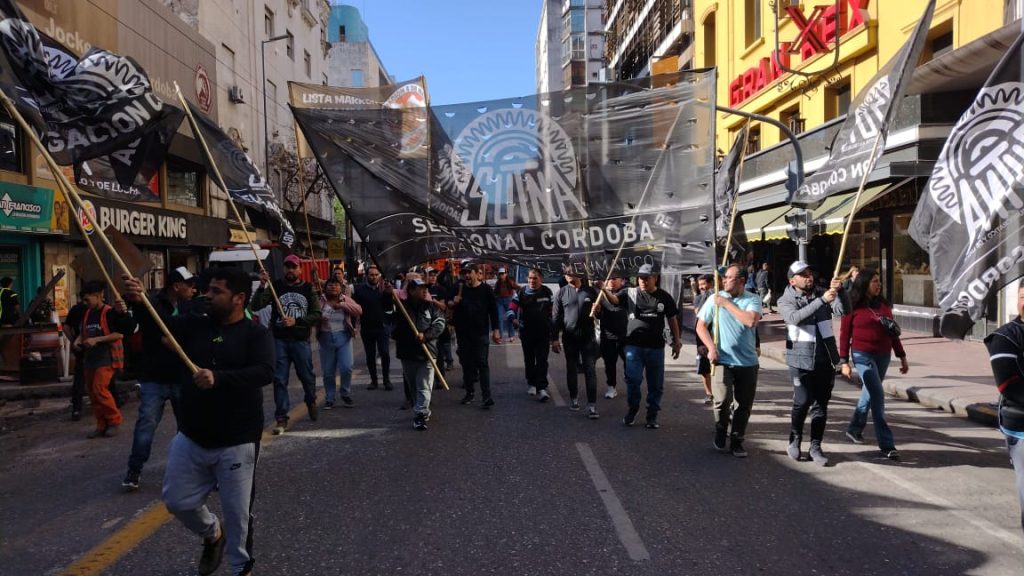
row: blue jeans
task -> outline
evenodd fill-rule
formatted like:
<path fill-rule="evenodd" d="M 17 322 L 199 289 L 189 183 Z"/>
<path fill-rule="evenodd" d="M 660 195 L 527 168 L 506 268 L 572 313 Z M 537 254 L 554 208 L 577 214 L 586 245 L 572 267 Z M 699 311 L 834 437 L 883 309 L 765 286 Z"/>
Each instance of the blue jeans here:
<path fill-rule="evenodd" d="M 511 321 L 506 318 L 506 315 L 510 307 L 512 301 L 512 297 L 496 297 L 497 310 L 499 319 L 498 326 L 499 334 L 503 337 L 506 333 L 510 337 L 515 337 L 515 330 Z"/>
<path fill-rule="evenodd" d="M 342 397 L 350 397 L 353 362 L 353 354 L 352 335 L 344 331 L 336 332 L 322 332 L 319 338 L 321 367 L 326 401 L 333 403 L 335 401 L 337 385 L 336 374 L 340 375 Z"/>
<path fill-rule="evenodd" d="M 434 370 L 427 360 L 402 359 L 403 377 L 405 381 L 411 383 L 414 391 L 414 401 L 415 411 L 417 415 L 429 416 L 434 377 Z"/>
<path fill-rule="evenodd" d="M 647 419 L 654 419 L 660 410 L 660 401 L 663 393 L 664 375 L 664 348 L 650 348 L 631 345 L 626 345 L 624 366 L 628 405 L 630 409 L 638 410 L 642 397 L 641 386 L 645 372 L 648 386 L 647 403 Z"/>
<path fill-rule="evenodd" d="M 304 393 L 304 401 L 308 403 L 316 401 L 315 378 L 313 370 L 311 349 L 308 341 L 283 340 L 275 338 L 275 348 L 276 362 L 274 383 L 275 419 L 281 421 L 287 421 L 290 408 L 290 401 L 287 386 L 289 380 L 291 364 L 295 364 L 296 372 L 302 385 Z"/>
<path fill-rule="evenodd" d="M 861 434 L 866 426 L 868 410 L 870 408 L 874 425 L 876 438 L 880 449 L 884 451 L 889 451 L 895 449 L 892 431 L 886 421 L 884 413 L 884 398 L 885 394 L 882 383 L 885 377 L 891 358 L 891 354 L 881 354 L 853 351 L 851 356 L 854 365 L 863 383 L 861 393 L 848 427 L 848 432 L 856 436 Z"/>
<path fill-rule="evenodd" d="M 150 455 L 155 432 L 162 418 L 166 401 L 170 401 L 176 422 L 179 418 L 179 410 L 180 388 L 179 384 L 170 384 L 141 381 L 140 386 L 140 402 L 137 419 L 134 430 L 132 447 L 128 462 L 129 471 L 141 472 Z"/>

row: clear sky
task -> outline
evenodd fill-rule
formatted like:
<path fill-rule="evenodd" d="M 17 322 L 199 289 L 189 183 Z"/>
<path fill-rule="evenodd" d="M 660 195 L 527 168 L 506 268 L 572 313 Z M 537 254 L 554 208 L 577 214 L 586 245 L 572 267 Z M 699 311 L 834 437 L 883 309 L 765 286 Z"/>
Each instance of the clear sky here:
<path fill-rule="evenodd" d="M 438 105 L 527 95 L 535 93 L 535 44 L 543 0 L 346 0 L 342 3 L 358 7 L 369 30 L 369 37 L 388 72 L 399 81 L 425 74 L 432 104 Z"/>

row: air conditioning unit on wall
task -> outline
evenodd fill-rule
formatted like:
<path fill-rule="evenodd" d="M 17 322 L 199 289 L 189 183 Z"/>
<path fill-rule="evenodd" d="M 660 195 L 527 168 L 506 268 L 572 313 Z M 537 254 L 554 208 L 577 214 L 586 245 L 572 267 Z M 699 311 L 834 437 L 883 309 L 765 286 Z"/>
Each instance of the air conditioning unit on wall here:
<path fill-rule="evenodd" d="M 245 101 L 243 93 L 241 87 L 237 86 L 232 86 L 229 90 L 229 101 L 236 103 L 244 103 Z"/>

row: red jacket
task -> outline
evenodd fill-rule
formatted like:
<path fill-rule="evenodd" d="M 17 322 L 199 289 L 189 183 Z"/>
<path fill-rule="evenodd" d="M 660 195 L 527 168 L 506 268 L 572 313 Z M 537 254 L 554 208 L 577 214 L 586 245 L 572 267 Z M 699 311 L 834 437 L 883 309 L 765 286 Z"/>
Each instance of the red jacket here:
<path fill-rule="evenodd" d="M 899 338 L 892 338 L 877 318 L 882 316 L 893 318 L 892 308 L 886 303 L 880 301 L 877 308 L 871 308 L 862 305 L 854 308 L 850 313 L 842 317 L 840 331 L 840 357 L 845 360 L 850 358 L 851 347 L 853 351 L 880 354 L 888 354 L 894 351 L 897 357 L 902 358 L 907 356 Z"/>

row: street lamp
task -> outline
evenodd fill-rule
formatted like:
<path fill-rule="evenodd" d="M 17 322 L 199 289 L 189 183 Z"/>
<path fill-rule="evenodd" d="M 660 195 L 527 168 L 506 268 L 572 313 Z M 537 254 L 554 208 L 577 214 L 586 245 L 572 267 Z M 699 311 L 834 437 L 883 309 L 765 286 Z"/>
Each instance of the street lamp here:
<path fill-rule="evenodd" d="M 264 130 L 265 156 L 264 160 L 265 168 L 264 178 L 268 180 L 270 176 L 269 163 L 269 138 L 268 123 L 267 96 L 267 85 L 265 59 L 265 46 L 269 43 L 289 38 L 289 34 L 285 34 L 272 37 L 265 40 L 261 41 L 261 59 L 263 83 L 263 98 Z"/>

